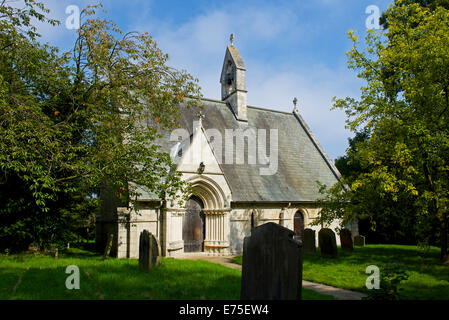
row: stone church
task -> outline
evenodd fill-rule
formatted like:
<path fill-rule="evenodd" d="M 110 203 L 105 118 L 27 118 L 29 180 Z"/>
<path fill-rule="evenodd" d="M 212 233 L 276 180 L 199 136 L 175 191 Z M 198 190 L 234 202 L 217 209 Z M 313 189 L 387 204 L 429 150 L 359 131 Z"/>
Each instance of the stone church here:
<path fill-rule="evenodd" d="M 112 254 L 120 258 L 138 258 L 139 234 L 146 229 L 159 240 L 163 256 L 175 257 L 190 252 L 214 255 L 242 254 L 244 237 L 250 235 L 252 228 L 270 221 L 294 230 L 299 239 L 304 228 L 311 228 L 318 231 L 321 226 L 310 226 L 320 209 L 315 201 L 320 197 L 317 182 L 331 186 L 339 179 L 339 173 L 314 136 L 295 106 L 292 113 L 250 106 L 247 105 L 246 70 L 243 60 L 231 41 L 226 51 L 220 79 L 222 95 L 222 100 L 202 99 L 201 113 L 181 107 L 181 128 L 167 134 L 157 142 L 163 150 L 171 155 L 183 177 L 193 187 L 187 202 L 164 201 L 141 187 L 137 200 L 138 212 L 116 202 L 105 193 L 100 194 L 103 201 L 100 213 L 97 217 L 97 243 L 103 246 L 108 234 L 114 234 Z M 355 224 L 349 227 L 355 236 L 358 230 Z M 335 230 L 339 223 L 335 222 L 329 227 Z"/>

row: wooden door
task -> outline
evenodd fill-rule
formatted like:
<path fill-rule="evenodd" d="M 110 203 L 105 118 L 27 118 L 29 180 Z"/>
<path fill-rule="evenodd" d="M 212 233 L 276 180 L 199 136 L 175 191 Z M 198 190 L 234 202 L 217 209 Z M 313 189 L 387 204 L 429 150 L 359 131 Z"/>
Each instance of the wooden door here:
<path fill-rule="evenodd" d="M 183 222 L 183 230 L 184 252 L 199 252 L 203 251 L 204 231 L 205 224 L 204 223 L 204 214 L 202 213 L 203 203 L 198 197 L 192 196 L 187 202 L 186 207 L 186 211 L 184 215 Z"/>
<path fill-rule="evenodd" d="M 303 214 L 299 211 L 295 213 L 294 218 L 294 229 L 295 233 L 294 238 L 295 240 L 302 241 L 302 236 L 304 228 L 304 221 Z"/>

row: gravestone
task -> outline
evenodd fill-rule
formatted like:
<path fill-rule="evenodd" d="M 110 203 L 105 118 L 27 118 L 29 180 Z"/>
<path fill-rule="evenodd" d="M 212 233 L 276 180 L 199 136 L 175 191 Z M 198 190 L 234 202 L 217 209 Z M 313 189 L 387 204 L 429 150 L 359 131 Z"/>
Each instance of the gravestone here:
<path fill-rule="evenodd" d="M 242 271 L 241 296 L 241 300 L 297 300 L 301 299 L 302 282 L 302 266 L 301 243 L 293 239 L 295 233 L 291 230 L 274 223 L 270 222 L 252 229 L 251 236 L 244 238 Z"/>
<path fill-rule="evenodd" d="M 358 235 L 354 237 L 354 245 L 357 246 L 365 246 L 365 237 L 360 235 Z"/>
<path fill-rule="evenodd" d="M 153 234 L 150 233 L 150 248 L 151 256 L 152 266 L 158 266 L 161 262 L 161 249 L 159 244 L 156 238 Z"/>
<path fill-rule="evenodd" d="M 112 248 L 113 242 L 114 234 L 110 233 L 108 236 L 107 242 L 105 248 L 105 250 L 103 256 L 103 260 L 107 260 L 108 259 Z"/>
<path fill-rule="evenodd" d="M 350 230 L 343 228 L 340 232 L 340 238 L 341 248 L 344 250 L 353 250 L 353 246 L 352 235 Z"/>
<path fill-rule="evenodd" d="M 151 233 L 146 230 L 143 230 L 140 235 L 139 244 L 139 266 L 148 272 L 153 266 L 158 266 L 161 262 L 161 252 L 160 247 L 155 237 Z"/>
<path fill-rule="evenodd" d="M 334 257 L 338 256 L 338 253 L 335 234 L 331 229 L 327 228 L 323 228 L 318 232 L 318 237 L 319 245 L 322 257 L 323 256 Z"/>
<path fill-rule="evenodd" d="M 141 232 L 139 240 L 139 266 L 145 270 L 149 270 L 151 268 L 150 251 L 150 238 L 149 234 L 151 234 L 146 230 L 145 230 Z"/>
<path fill-rule="evenodd" d="M 51 252 L 52 257 L 56 259 L 58 258 L 58 248 L 56 247 L 52 247 Z"/>
<path fill-rule="evenodd" d="M 307 253 L 309 254 L 316 253 L 316 245 L 315 230 L 309 229 L 311 228 L 307 228 L 303 230 L 302 243 L 303 253 Z"/>

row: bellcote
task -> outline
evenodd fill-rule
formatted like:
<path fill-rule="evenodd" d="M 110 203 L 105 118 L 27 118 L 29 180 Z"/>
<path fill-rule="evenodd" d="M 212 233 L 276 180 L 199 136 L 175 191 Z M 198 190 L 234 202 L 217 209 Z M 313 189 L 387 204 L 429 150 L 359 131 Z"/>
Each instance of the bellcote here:
<path fill-rule="evenodd" d="M 246 68 L 242 59 L 238 51 L 233 44 L 233 35 L 231 35 L 231 45 L 227 46 L 226 52 L 223 64 L 220 80 L 221 85 L 222 101 L 225 101 L 231 108 L 237 120 L 243 121 L 247 121 L 247 94 L 245 77 L 246 79 Z"/>

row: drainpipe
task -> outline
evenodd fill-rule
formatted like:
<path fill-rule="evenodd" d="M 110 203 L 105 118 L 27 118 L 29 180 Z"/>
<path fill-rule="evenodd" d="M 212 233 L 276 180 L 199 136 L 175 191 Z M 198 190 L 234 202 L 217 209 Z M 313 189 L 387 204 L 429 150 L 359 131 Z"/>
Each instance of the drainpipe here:
<path fill-rule="evenodd" d="M 284 211 L 284 213 L 291 207 L 291 202 L 289 202 L 286 208 L 285 206 L 281 211 Z M 285 227 L 284 222 L 282 221 L 282 224 L 281 223 L 281 217 L 280 219 L 279 224 L 282 225 L 283 227 Z M 282 218 L 282 220 L 284 220 L 285 220 L 285 216 L 283 213 Z"/>
<path fill-rule="evenodd" d="M 159 205 L 154 208 L 157 210 L 158 216 L 156 228 L 157 233 L 157 237 L 159 240 L 160 245 L 161 249 L 161 254 L 166 257 L 166 239 L 164 239 L 166 233 L 164 229 L 165 224 L 166 222 L 164 217 L 163 210 L 166 206 L 165 205 L 166 203 L 165 196 L 164 194 L 164 199 L 160 201 Z"/>
<path fill-rule="evenodd" d="M 157 232 L 156 236 L 159 237 L 160 233 L 160 228 L 161 224 L 160 223 L 160 219 L 162 218 L 162 214 L 161 209 L 163 205 L 163 200 L 160 200 L 160 201 L 159 205 L 154 208 L 157 210 L 159 216 L 156 222 L 156 232 Z"/>

